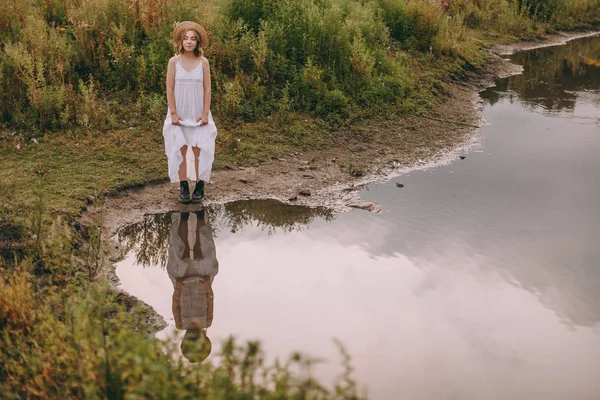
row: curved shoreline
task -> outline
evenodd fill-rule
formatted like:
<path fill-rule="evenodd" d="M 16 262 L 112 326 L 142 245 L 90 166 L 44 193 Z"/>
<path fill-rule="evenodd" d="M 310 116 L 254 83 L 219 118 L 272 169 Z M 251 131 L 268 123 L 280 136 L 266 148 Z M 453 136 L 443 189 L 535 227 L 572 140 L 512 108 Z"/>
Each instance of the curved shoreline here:
<path fill-rule="evenodd" d="M 358 201 L 358 188 L 363 185 L 396 177 L 412 170 L 430 168 L 453 160 L 478 144 L 477 129 L 483 124 L 482 107 L 479 97 L 479 92 L 494 85 L 495 80 L 523 72 L 523 68 L 500 56 L 531 49 L 565 44 L 570 40 L 600 35 L 600 31 L 572 33 L 559 32 L 542 40 L 493 46 L 490 50 L 490 58 L 481 70 L 468 76 L 466 80 L 449 84 L 449 94 L 428 116 L 406 116 L 368 126 L 353 127 L 340 139 L 333 138 L 322 148 L 303 153 L 291 153 L 286 157 L 237 168 L 213 171 L 212 181 L 207 187 L 205 205 L 240 200 L 269 198 L 296 205 L 331 207 L 337 211 L 348 210 L 347 204 Z M 182 205 L 177 202 L 177 187 L 169 182 L 144 185 L 138 188 L 123 191 L 105 199 L 104 220 L 109 236 L 114 235 L 118 228 L 135 221 L 145 214 L 164 212 L 175 209 L 198 207 L 193 205 Z M 98 207 L 92 207 L 81 217 L 84 221 L 99 211 Z M 307 197 L 299 192 L 310 193 Z"/>
<path fill-rule="evenodd" d="M 496 46 L 490 50 L 490 57 L 483 69 L 467 77 L 466 81 L 453 82 L 449 87 L 450 95 L 428 116 L 406 116 L 372 126 L 352 128 L 341 140 L 333 138 L 324 148 L 303 153 L 292 153 L 283 158 L 234 169 L 213 171 L 213 183 L 207 186 L 207 199 L 203 204 L 220 204 L 232 201 L 252 199 L 275 199 L 288 204 L 328 207 L 337 212 L 349 210 L 349 204 L 359 202 L 359 189 L 362 185 L 390 179 L 414 170 L 431 168 L 453 161 L 479 144 L 477 130 L 483 124 L 482 103 L 478 93 L 494 85 L 495 80 L 523 72 L 523 68 L 500 56 L 520 51 L 563 44 L 578 38 L 600 35 L 599 32 L 559 33 L 537 42 L 527 42 Z M 175 209 L 186 210 L 197 209 L 200 205 L 183 205 L 177 202 L 178 186 L 168 183 L 160 183 L 121 192 L 105 199 L 103 210 L 106 233 L 110 236 L 111 262 L 116 263 L 126 255 L 113 238 L 118 229 L 141 218 L 144 214 L 167 212 Z M 121 290 L 114 264 L 106 274 L 113 288 L 133 301 L 142 302 Z M 150 324 L 158 329 L 166 323 L 151 307 L 144 304 Z M 83 225 L 101 211 L 99 207 L 93 207 L 81 216 Z M 358 177 L 351 175 L 352 168 L 364 174 Z"/>
<path fill-rule="evenodd" d="M 482 106 L 479 99 L 479 92 L 494 85 L 494 80 L 523 72 L 521 68 L 500 56 L 536 48 L 561 45 L 578 38 L 600 35 L 600 30 L 595 32 L 559 33 L 548 36 L 545 40 L 494 46 L 490 51 L 490 57 L 485 67 L 462 82 L 454 82 L 449 85 L 450 96 L 442 101 L 440 105 L 427 116 L 407 116 L 388 121 L 382 121 L 376 125 L 352 128 L 340 143 L 333 138 L 324 148 L 303 153 L 292 153 L 285 157 L 234 169 L 214 171 L 212 181 L 207 187 L 207 198 L 203 204 L 224 203 L 237 200 L 258 199 L 275 199 L 289 204 L 330 207 L 337 211 L 348 210 L 348 204 L 358 201 L 359 197 L 357 188 L 363 185 L 396 177 L 412 170 L 430 168 L 453 160 L 477 144 L 477 130 L 483 123 Z M 177 202 L 177 186 L 169 183 L 161 183 L 122 192 L 105 200 L 105 219 L 109 234 L 113 235 L 118 228 L 139 219 L 143 214 L 164 212 L 175 209 L 198 207 L 193 205 L 182 205 Z"/>
<path fill-rule="evenodd" d="M 492 51 L 499 56 L 505 56 L 514 54 L 520 52 L 540 48 L 562 45 L 566 44 L 572 40 L 596 36 L 600 35 L 600 31 L 587 31 L 583 32 L 559 32 L 546 38 L 546 40 L 541 41 L 526 41 L 518 43 L 503 45 L 497 45 L 493 47 Z"/>
<path fill-rule="evenodd" d="M 522 68 L 501 56 L 532 49 L 560 45 L 575 39 L 600 35 L 600 31 L 571 33 L 559 32 L 542 40 L 494 46 L 490 50 L 490 58 L 481 70 L 468 76 L 466 80 L 449 84 L 449 94 L 428 116 L 406 116 L 368 126 L 353 127 L 340 139 L 333 138 L 322 148 L 303 153 L 290 153 L 286 157 L 237 168 L 214 171 L 211 184 L 207 185 L 205 205 L 251 199 L 275 199 L 288 204 L 329 207 L 339 212 L 348 210 L 348 204 L 359 201 L 358 188 L 363 185 L 393 178 L 413 170 L 430 168 L 453 160 L 476 145 L 478 141 L 477 130 L 483 123 L 482 106 L 478 97 L 481 91 L 494 85 L 495 80 L 523 72 Z M 168 182 L 143 186 L 138 189 L 127 190 L 105 199 L 104 220 L 110 237 L 118 228 L 135 221 L 145 214 L 164 212 L 175 209 L 193 209 L 199 205 L 182 205 L 177 202 L 178 187 Z"/>

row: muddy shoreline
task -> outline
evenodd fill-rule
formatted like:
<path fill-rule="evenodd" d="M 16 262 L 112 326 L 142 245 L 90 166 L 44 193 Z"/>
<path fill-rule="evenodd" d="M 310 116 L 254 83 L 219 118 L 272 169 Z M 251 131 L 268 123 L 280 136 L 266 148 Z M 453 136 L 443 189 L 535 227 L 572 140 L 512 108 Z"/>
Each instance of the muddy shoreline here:
<path fill-rule="evenodd" d="M 310 206 L 325 206 L 341 212 L 349 209 L 348 205 L 359 201 L 358 189 L 362 185 L 399 175 L 411 169 L 432 166 L 467 152 L 477 141 L 476 129 L 484 123 L 478 93 L 491 85 L 496 78 L 520 72 L 520 68 L 493 54 L 483 73 L 467 77 L 465 81 L 448 83 L 449 95 L 440 101 L 439 105 L 425 115 L 404 117 L 391 120 L 373 121 L 373 125 L 350 127 L 347 131 L 334 134 L 321 148 L 303 152 L 294 152 L 264 162 L 213 171 L 211 182 L 207 184 L 204 205 L 249 199 L 274 199 L 290 204 Z M 166 182 L 145 185 L 141 187 L 117 192 L 104 199 L 104 220 L 108 235 L 113 236 L 119 228 L 140 219 L 144 214 L 165 212 L 178 209 L 196 210 L 200 205 L 196 204 L 182 205 L 177 201 L 179 186 Z M 90 207 L 82 219 L 88 218 L 98 212 L 98 207 Z"/>
<path fill-rule="evenodd" d="M 351 205 L 360 203 L 359 192 L 361 185 L 397 177 L 410 170 L 430 167 L 455 160 L 478 144 L 478 129 L 484 122 L 482 113 L 483 105 L 478 93 L 494 84 L 497 79 L 520 73 L 523 69 L 502 57 L 523 50 L 563 44 L 570 40 L 596 35 L 600 32 L 578 32 L 574 33 L 558 33 L 537 41 L 494 46 L 490 51 L 489 60 L 481 70 L 470 74 L 464 80 L 448 83 L 449 95 L 434 109 L 425 115 L 404 117 L 389 121 L 373 121 L 373 125 L 352 127 L 346 132 L 332 136 L 323 147 L 307 152 L 296 152 L 261 163 L 214 171 L 206 190 L 207 194 L 204 205 L 216 204 L 248 199 L 274 199 L 290 204 L 310 206 L 326 206 L 339 213 L 349 209 Z M 105 199 L 103 207 L 93 206 L 81 216 L 80 225 L 87 226 L 102 210 L 106 236 L 112 238 L 119 229 L 142 218 L 144 214 L 165 212 L 173 210 L 193 210 L 199 208 L 199 204 L 182 205 L 177 201 L 178 185 L 168 183 L 147 184 L 139 188 L 121 191 Z M 114 266 L 105 273 L 114 289 L 128 297 L 127 303 L 141 302 L 119 289 L 119 281 Z M 165 321 L 148 306 L 143 304 L 150 325 L 159 329 L 165 325 Z M 117 262 L 126 256 L 115 240 L 109 239 L 112 263 Z M 375 207 L 369 211 L 377 212 L 379 208 Z"/>
<path fill-rule="evenodd" d="M 274 199 L 291 204 L 329 207 L 339 212 L 349 209 L 347 205 L 359 202 L 358 189 L 361 185 L 394 177 L 414 168 L 424 168 L 455 159 L 477 144 L 477 129 L 483 123 L 482 106 L 478 93 L 494 84 L 494 80 L 522 72 L 521 67 L 511 63 L 502 56 L 533 48 L 564 44 L 570 40 L 600 34 L 600 32 L 556 33 L 538 41 L 499 45 L 490 50 L 490 58 L 482 70 L 469 76 L 463 81 L 450 83 L 448 97 L 426 115 L 404 117 L 389 121 L 374 121 L 373 125 L 357 128 L 331 138 L 322 148 L 303 153 L 297 152 L 261 163 L 214 171 L 206 190 L 205 205 L 248 199 Z M 177 200 L 179 186 L 167 182 L 148 185 L 135 189 L 123 191 L 105 199 L 104 218 L 107 231 L 110 237 L 121 227 L 137 220 L 147 213 L 158 213 L 176 209 L 195 209 L 199 205 L 181 205 Z M 98 212 L 92 208 L 88 214 Z"/>

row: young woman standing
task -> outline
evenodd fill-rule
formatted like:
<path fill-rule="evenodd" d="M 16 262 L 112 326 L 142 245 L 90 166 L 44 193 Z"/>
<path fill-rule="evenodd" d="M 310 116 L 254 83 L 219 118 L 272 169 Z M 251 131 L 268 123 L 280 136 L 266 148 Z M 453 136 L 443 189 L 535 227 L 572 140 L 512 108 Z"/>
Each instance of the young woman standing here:
<path fill-rule="evenodd" d="M 165 142 L 165 150 L 168 160 L 168 172 L 171 182 L 180 182 L 179 201 L 183 203 L 198 202 L 204 198 L 204 184 L 209 181 L 213 162 L 217 129 L 210 112 L 211 94 L 210 70 L 208 61 L 203 55 L 203 49 L 208 43 L 206 32 L 202 26 L 193 21 L 183 21 L 176 26 L 173 33 L 177 54 L 169 60 L 167 69 L 166 90 L 168 105 L 168 114 L 163 125 L 163 134 Z M 188 179 L 196 182 L 194 190 L 190 195 Z"/>

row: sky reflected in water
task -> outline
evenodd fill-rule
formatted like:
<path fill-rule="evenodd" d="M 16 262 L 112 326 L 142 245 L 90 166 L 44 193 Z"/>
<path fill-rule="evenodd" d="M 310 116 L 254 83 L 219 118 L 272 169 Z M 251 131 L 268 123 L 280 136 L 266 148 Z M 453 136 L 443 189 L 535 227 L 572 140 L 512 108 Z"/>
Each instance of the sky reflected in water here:
<path fill-rule="evenodd" d="M 385 183 L 369 185 L 361 194 L 364 200 L 380 202 L 384 211 L 379 215 L 357 210 L 335 216 L 325 211 L 254 201 L 207 207 L 219 268 L 211 287 L 214 293 L 214 318 L 207 332 L 214 345 L 228 336 L 262 340 L 268 357 L 285 357 L 295 349 L 328 360 L 314 371 L 326 382 L 341 372 L 340 357 L 331 338 L 339 338 L 352 356 L 356 380 L 376 399 L 600 399 L 600 249 L 597 243 L 600 236 L 600 68 L 585 62 L 591 58 L 600 59 L 599 37 L 516 55 L 513 60 L 525 66 L 525 74 L 507 79 L 482 94 L 488 125 L 481 129 L 482 148 L 449 165 L 405 175 Z M 125 290 L 153 306 L 171 324 L 159 337 L 175 332 L 172 308 L 174 286 L 165 268 L 172 230 L 173 214 L 152 215 L 119 233 L 131 250 L 116 270 Z M 396 180 L 406 185 L 397 189 Z"/>

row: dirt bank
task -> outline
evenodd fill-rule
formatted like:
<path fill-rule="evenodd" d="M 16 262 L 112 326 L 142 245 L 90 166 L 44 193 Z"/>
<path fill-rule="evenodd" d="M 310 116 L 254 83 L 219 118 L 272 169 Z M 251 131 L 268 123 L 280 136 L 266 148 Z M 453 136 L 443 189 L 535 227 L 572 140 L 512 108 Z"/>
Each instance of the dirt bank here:
<path fill-rule="evenodd" d="M 583 32 L 569 34 L 559 33 L 539 41 L 497 46 L 491 50 L 489 60 L 484 68 L 460 81 L 449 84 L 449 96 L 441 101 L 437 107 L 426 115 L 405 117 L 390 121 L 372 120 L 370 124 L 360 127 L 352 127 L 331 137 L 322 147 L 303 153 L 291 153 L 283 157 L 258 164 L 213 172 L 212 181 L 207 187 L 207 197 L 203 204 L 222 203 L 235 200 L 271 198 L 292 204 L 328 206 L 340 211 L 358 200 L 358 186 L 397 175 L 410 168 L 434 164 L 444 159 L 453 159 L 477 142 L 477 129 L 482 123 L 482 106 L 477 93 L 493 84 L 493 80 L 520 72 L 521 68 L 507 61 L 500 56 L 521 50 L 564 43 L 569 40 L 598 33 Z M 175 209 L 194 208 L 199 205 L 182 205 L 177 201 L 178 185 L 163 183 L 123 192 L 105 200 L 105 225 L 109 234 L 114 234 L 118 228 L 139 219 L 143 214 L 163 212 Z"/>
<path fill-rule="evenodd" d="M 433 110 L 426 115 L 405 117 L 390 121 L 373 121 L 369 125 L 359 128 L 355 127 L 331 137 L 322 147 L 309 152 L 295 153 L 263 163 L 213 172 L 212 181 L 207 187 L 207 197 L 203 204 L 222 203 L 235 200 L 272 198 L 286 203 L 313 206 L 327 206 L 339 211 L 348 210 L 348 205 L 359 201 L 358 189 L 362 185 L 399 175 L 412 168 L 420 168 L 455 159 L 477 144 L 477 132 L 483 121 L 482 106 L 478 93 L 493 84 L 496 79 L 520 73 L 522 68 L 501 57 L 521 50 L 565 43 L 569 40 L 600 32 L 571 34 L 557 34 L 540 41 L 498 46 L 490 51 L 490 57 L 483 69 L 449 85 L 449 95 Z M 195 209 L 200 205 L 182 205 L 177 201 L 178 185 L 161 183 L 121 192 L 106 199 L 103 210 L 106 233 L 112 237 L 119 228 L 140 219 L 144 214 L 164 212 L 177 209 Z M 149 306 L 122 291 L 114 267 L 105 271 L 108 279 L 127 304 L 136 304 L 143 309 L 150 327 L 157 330 L 167 325 L 164 319 Z M 111 259 L 115 263 L 126 255 L 115 241 L 110 241 Z M 85 227 L 99 212 L 99 207 L 91 207 L 82 215 L 80 223 Z"/>
<path fill-rule="evenodd" d="M 471 82 L 452 84 L 450 97 L 425 117 L 412 116 L 390 121 L 372 121 L 372 125 L 361 128 L 352 128 L 331 137 L 323 147 L 302 153 L 296 152 L 261 163 L 225 170 L 213 171 L 210 184 L 206 187 L 206 199 L 203 204 L 220 203 L 242 199 L 256 199 L 271 198 L 292 204 L 328 206 L 340 210 L 347 204 L 357 200 L 358 186 L 381 179 L 402 169 L 439 159 L 449 150 L 472 140 L 481 120 L 480 107 L 477 103 L 477 93 L 484 85 Z M 105 221 L 110 233 L 114 233 L 120 226 L 137 220 L 145 213 L 165 212 L 174 209 L 197 208 L 198 205 L 182 205 L 177 201 L 179 185 L 164 183 L 128 191 L 106 199 L 105 206 Z"/>

